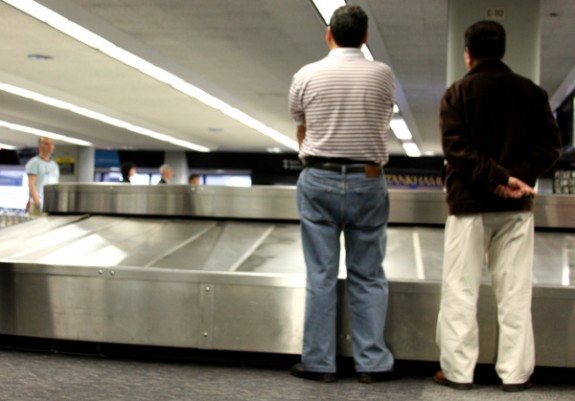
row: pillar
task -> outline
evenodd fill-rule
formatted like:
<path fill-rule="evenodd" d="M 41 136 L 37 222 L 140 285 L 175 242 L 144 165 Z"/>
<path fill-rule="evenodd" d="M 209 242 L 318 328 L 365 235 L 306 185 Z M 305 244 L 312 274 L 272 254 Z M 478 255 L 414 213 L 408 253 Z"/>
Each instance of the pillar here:
<path fill-rule="evenodd" d="M 468 27 L 479 20 L 492 19 L 503 25 L 506 31 L 506 51 L 503 61 L 515 72 L 539 83 L 540 67 L 540 0 L 449 0 L 448 11 L 447 86 L 463 77 L 467 72 L 463 58 L 464 48 L 464 33 Z"/>
<path fill-rule="evenodd" d="M 79 147 L 78 155 L 77 170 L 77 182 L 94 182 L 95 164 L 95 149 L 92 147 Z"/>
<path fill-rule="evenodd" d="M 166 151 L 164 157 L 164 162 L 170 165 L 173 169 L 174 173 L 174 177 L 171 183 L 178 184 L 188 184 L 188 169 L 186 155 L 185 151 Z"/>

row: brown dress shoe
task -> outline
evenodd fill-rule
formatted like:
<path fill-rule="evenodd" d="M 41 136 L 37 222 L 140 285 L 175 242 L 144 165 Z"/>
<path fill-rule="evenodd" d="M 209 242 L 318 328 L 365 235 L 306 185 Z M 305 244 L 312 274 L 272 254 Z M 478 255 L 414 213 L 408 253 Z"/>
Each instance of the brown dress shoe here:
<path fill-rule="evenodd" d="M 447 379 L 441 370 L 439 370 L 436 374 L 433 379 L 436 383 L 449 387 L 456 390 L 468 390 L 472 389 L 473 385 L 473 383 L 464 383 L 454 382 Z"/>

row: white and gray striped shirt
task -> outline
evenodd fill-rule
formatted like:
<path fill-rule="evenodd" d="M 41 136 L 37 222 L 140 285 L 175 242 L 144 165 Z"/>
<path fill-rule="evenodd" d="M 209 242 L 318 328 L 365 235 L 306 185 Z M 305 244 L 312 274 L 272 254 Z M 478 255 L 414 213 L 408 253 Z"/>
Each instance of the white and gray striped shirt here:
<path fill-rule="evenodd" d="M 384 164 L 388 161 L 387 137 L 395 99 L 395 76 L 385 63 L 366 60 L 359 48 L 335 48 L 324 59 L 304 66 L 293 77 L 289 95 L 289 107 L 291 115 L 298 125 L 306 124 L 306 134 L 299 151 L 299 157 L 303 159 L 309 156 L 334 157 L 373 162 Z"/>

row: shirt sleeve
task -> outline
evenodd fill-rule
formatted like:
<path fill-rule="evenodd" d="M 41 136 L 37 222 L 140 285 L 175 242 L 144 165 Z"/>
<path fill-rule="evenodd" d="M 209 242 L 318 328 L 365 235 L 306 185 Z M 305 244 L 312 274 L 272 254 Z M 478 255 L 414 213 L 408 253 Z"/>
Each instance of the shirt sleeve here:
<path fill-rule="evenodd" d="M 36 158 L 31 158 L 27 163 L 25 169 L 26 167 L 26 174 L 29 175 L 33 175 L 37 176 L 39 172 L 39 167 Z"/>
<path fill-rule="evenodd" d="M 296 123 L 298 125 L 303 125 L 305 122 L 305 116 L 301 99 L 302 95 L 301 81 L 297 73 L 292 79 L 292 81 L 289 92 L 289 111 L 292 118 Z"/>

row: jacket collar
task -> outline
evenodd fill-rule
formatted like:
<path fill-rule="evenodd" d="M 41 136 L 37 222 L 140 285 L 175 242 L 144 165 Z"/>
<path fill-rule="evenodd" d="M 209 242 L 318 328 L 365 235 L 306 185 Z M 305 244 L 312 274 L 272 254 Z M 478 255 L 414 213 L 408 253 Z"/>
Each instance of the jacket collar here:
<path fill-rule="evenodd" d="M 510 68 L 499 59 L 487 59 L 479 62 L 465 75 L 467 76 L 472 75 L 476 73 L 493 70 L 504 70 L 511 71 Z"/>

